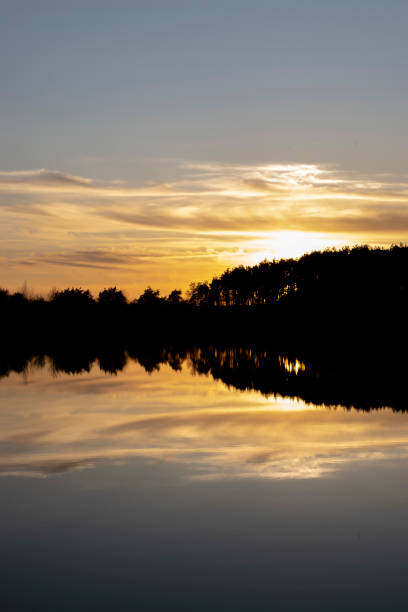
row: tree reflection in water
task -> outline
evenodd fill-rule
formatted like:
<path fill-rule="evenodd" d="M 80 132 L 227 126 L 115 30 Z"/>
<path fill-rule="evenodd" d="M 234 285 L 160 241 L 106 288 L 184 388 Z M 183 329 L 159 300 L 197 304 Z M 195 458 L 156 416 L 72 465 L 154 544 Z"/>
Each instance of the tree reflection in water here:
<path fill-rule="evenodd" d="M 188 367 L 194 374 L 211 376 L 215 380 L 219 380 L 229 387 L 243 391 L 254 390 L 268 397 L 298 398 L 307 403 L 318 405 L 337 406 L 367 410 L 389 407 L 396 411 L 407 411 L 405 391 L 405 360 L 372 350 L 357 351 L 352 347 L 328 351 L 314 351 L 309 347 L 283 353 L 270 346 L 233 346 L 229 345 L 167 346 L 155 342 L 136 345 L 126 348 L 110 345 L 100 348 L 78 344 L 64 346 L 60 349 L 37 355 L 21 351 L 0 353 L 0 378 L 12 372 L 23 373 L 33 368 L 50 367 L 53 374 L 66 373 L 74 375 L 90 371 L 94 363 L 106 374 L 116 375 L 124 369 L 129 361 L 138 362 L 149 374 L 159 370 L 161 365 L 168 364 L 175 372 Z"/>

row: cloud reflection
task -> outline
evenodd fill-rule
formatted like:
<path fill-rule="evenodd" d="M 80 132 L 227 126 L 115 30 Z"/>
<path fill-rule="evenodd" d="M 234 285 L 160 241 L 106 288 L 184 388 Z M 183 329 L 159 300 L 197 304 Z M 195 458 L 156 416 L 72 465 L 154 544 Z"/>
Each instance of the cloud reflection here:
<path fill-rule="evenodd" d="M 192 377 L 187 370 L 176 372 L 166 366 L 151 376 L 133 362 L 116 377 L 105 376 L 94 366 L 91 372 L 74 377 L 62 374 L 53 379 L 46 370 L 34 370 L 28 373 L 28 385 L 20 375 L 12 374 L 0 384 L 0 395 L 3 408 L 0 415 L 0 475 L 48 476 L 91 467 L 102 461 L 129 461 L 139 458 L 174 464 L 183 481 L 195 480 L 249 478 L 314 478 L 332 476 L 357 465 L 376 462 L 394 462 L 408 455 L 408 420 L 404 414 L 381 411 L 368 414 L 355 411 L 331 410 L 307 406 L 301 401 L 265 398 L 254 392 L 243 393 L 226 389 L 222 383 L 203 377 Z"/>

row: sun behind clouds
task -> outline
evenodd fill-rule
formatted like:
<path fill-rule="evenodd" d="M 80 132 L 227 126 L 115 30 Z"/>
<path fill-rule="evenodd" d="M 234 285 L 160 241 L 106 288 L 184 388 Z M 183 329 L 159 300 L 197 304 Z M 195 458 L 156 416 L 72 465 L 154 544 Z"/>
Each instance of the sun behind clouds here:
<path fill-rule="evenodd" d="M 183 163 L 179 164 L 177 177 L 164 183 L 120 183 L 116 180 L 102 181 L 52 170 L 0 172 L 0 233 L 2 240 L 1 261 L 3 265 L 2 284 L 16 290 L 28 279 L 31 289 L 46 292 L 53 286 L 84 286 L 96 291 L 106 286 L 117 285 L 132 295 L 141 291 L 149 284 L 158 288 L 164 293 L 175 288 L 187 289 L 189 283 L 211 278 L 228 267 L 256 264 L 265 259 L 296 258 L 307 252 L 362 243 L 385 246 L 408 238 L 408 183 L 406 177 L 390 175 L 359 175 L 324 165 L 310 164 L 266 164 L 250 165 Z"/>

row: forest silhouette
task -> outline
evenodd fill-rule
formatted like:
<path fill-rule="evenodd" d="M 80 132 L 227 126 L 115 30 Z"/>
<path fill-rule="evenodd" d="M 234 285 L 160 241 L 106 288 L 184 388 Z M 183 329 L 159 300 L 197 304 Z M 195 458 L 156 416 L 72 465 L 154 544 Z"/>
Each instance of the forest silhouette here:
<path fill-rule="evenodd" d="M 167 363 L 176 371 L 184 364 L 198 374 L 210 375 L 237 389 L 258 391 L 269 396 L 297 397 L 311 403 L 368 409 L 388 406 L 396 410 L 406 410 L 405 378 L 406 370 L 408 279 L 408 246 L 394 246 L 388 249 L 361 246 L 337 250 L 331 249 L 310 253 L 297 260 L 285 259 L 229 269 L 211 281 L 192 284 L 186 298 L 177 288 L 165 297 L 149 286 L 136 300 L 129 301 L 121 290 L 114 287 L 103 289 L 95 299 L 87 289 L 73 288 L 53 291 L 47 299 L 0 290 L 0 309 L 4 325 L 0 352 L 0 377 L 49 361 L 54 372 L 80 373 L 89 371 L 94 362 L 107 373 L 118 374 L 132 358 L 150 373 Z"/>
<path fill-rule="evenodd" d="M 313 252 L 298 259 L 285 259 L 262 262 L 258 265 L 228 269 L 210 282 L 192 283 L 186 297 L 177 288 L 165 297 L 149 286 L 138 298 L 129 301 L 121 290 L 114 287 L 106 288 L 95 298 L 88 289 L 72 288 L 52 291 L 47 299 L 29 295 L 24 291 L 13 293 L 0 288 L 0 310 L 4 324 L 3 338 L 15 345 L 30 343 L 40 347 L 44 343 L 85 337 L 108 342 L 119 337 L 124 341 L 145 337 L 157 336 L 163 339 L 218 342 L 222 340 L 251 341 L 258 338 L 272 337 L 278 342 L 307 339 L 317 342 L 330 336 L 339 341 L 352 336 L 358 341 L 366 341 L 373 335 L 380 341 L 394 333 L 399 337 L 405 330 L 405 317 L 408 301 L 408 246 L 395 246 L 387 249 L 362 246 Z"/>
<path fill-rule="evenodd" d="M 284 259 L 262 262 L 254 266 L 239 266 L 214 277 L 211 282 L 192 283 L 184 299 L 180 289 L 174 289 L 166 298 L 149 286 L 138 298 L 129 301 L 121 290 L 114 287 L 105 289 L 95 298 L 88 289 L 72 288 L 52 291 L 48 298 L 31 296 L 25 291 L 11 293 L 6 289 L 0 289 L 0 308 L 7 330 L 11 330 L 17 340 L 22 338 L 22 330 L 30 335 L 30 329 L 45 334 L 63 334 L 66 329 L 70 332 L 98 329 L 101 334 L 108 334 L 111 329 L 116 333 L 125 328 L 126 333 L 141 332 L 140 320 L 148 320 L 154 323 L 154 328 L 163 333 L 167 322 L 172 319 L 181 321 L 176 334 L 197 334 L 201 325 L 194 328 L 194 323 L 210 321 L 205 326 L 206 332 L 214 326 L 217 332 L 230 328 L 228 321 L 236 322 L 235 317 L 253 322 L 264 316 L 273 324 L 284 320 L 299 331 L 298 322 L 330 323 L 332 327 L 345 323 L 351 326 L 355 320 L 374 319 L 378 328 L 386 322 L 381 314 L 392 314 L 393 319 L 404 313 L 408 302 L 408 246 L 395 245 L 388 249 L 365 246 L 312 252 L 297 259 Z M 246 332 L 243 326 L 233 330 L 236 335 Z"/>
<path fill-rule="evenodd" d="M 308 342 L 324 346 L 331 343 L 376 344 L 392 345 L 394 353 L 406 330 L 406 315 L 408 300 L 408 246 L 396 246 L 386 249 L 360 246 L 338 250 L 315 251 L 300 258 L 265 261 L 257 265 L 228 269 L 210 282 L 192 283 L 185 298 L 177 288 L 163 298 L 159 291 L 149 287 L 136 299 L 129 301 L 121 290 L 114 287 L 106 288 L 95 298 L 88 289 L 72 288 L 52 291 L 48 298 L 32 296 L 23 291 L 14 293 L 0 288 L 0 308 L 3 324 L 3 345 L 15 348 L 27 346 L 39 353 L 49 351 L 49 347 L 66 342 L 124 345 L 154 338 L 168 342 L 183 341 L 188 344 L 229 342 L 244 343 L 271 339 L 282 349 Z"/>

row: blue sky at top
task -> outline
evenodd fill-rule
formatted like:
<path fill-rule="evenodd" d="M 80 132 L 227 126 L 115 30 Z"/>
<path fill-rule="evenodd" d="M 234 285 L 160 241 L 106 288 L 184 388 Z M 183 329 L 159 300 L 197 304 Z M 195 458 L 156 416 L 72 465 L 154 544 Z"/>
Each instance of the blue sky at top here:
<path fill-rule="evenodd" d="M 408 234 L 407 203 L 408 82 L 406 77 L 408 5 L 406 1 L 350 0 L 189 0 L 112 1 L 4 0 L 0 2 L 0 171 L 3 184 L 0 195 L 0 258 L 6 270 L 3 283 L 30 279 L 41 288 L 53 281 L 95 283 L 91 267 L 89 278 L 75 263 L 75 253 L 120 251 L 120 258 L 141 251 L 154 259 L 165 243 L 169 249 L 160 256 L 163 271 L 152 277 L 160 284 L 169 278 L 166 266 L 179 248 L 172 281 L 183 283 L 235 263 L 251 263 L 261 257 L 279 255 L 297 254 L 311 246 L 365 241 L 375 243 L 405 240 Z M 90 178 L 93 186 L 123 185 L 122 192 L 67 193 L 66 185 L 55 194 L 56 182 L 66 175 Z M 268 199 L 260 187 L 263 180 L 284 190 L 284 197 Z M 155 268 L 150 259 L 135 282 L 123 277 L 125 283 L 138 287 Z M 155 194 L 125 192 L 132 187 L 163 186 Z M 62 250 L 69 267 L 57 266 L 55 256 Z M 225 224 L 238 233 L 233 247 Z M 189 231 L 185 244 L 175 232 L 184 232 Z M 41 167 L 58 174 L 37 173 Z M 48 182 L 41 194 L 37 184 Z M 101 215 L 110 220 L 99 226 Z M 112 267 L 110 281 L 119 270 Z M 291 167 L 288 175 L 280 165 Z"/>

